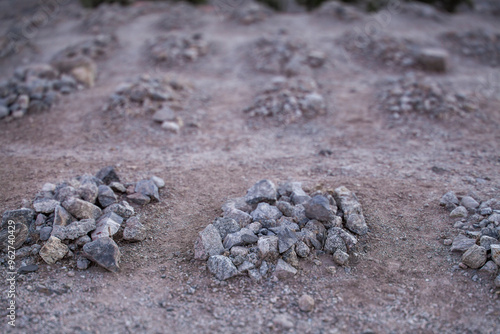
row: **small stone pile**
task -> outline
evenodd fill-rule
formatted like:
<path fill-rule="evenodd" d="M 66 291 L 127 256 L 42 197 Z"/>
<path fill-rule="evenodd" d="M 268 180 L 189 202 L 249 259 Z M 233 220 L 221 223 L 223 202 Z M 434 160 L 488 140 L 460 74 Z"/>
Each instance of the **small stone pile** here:
<path fill-rule="evenodd" d="M 453 239 L 444 239 L 444 245 L 451 245 L 451 251 L 463 253 L 460 265 L 459 266 L 463 269 L 469 268 L 474 269 L 479 269 L 479 273 L 483 273 L 492 277 L 496 277 L 494 283 L 497 288 L 500 288 L 500 275 L 498 275 L 498 271 L 500 264 L 500 199 L 493 198 L 486 201 L 482 201 L 469 195 L 458 198 L 454 192 L 450 191 L 443 196 L 440 201 L 440 205 L 446 208 L 450 213 L 450 218 L 455 220 L 454 227 L 461 230 L 462 233 Z"/>
<path fill-rule="evenodd" d="M 326 105 L 323 97 L 319 92 L 318 86 L 314 80 L 310 78 L 304 77 L 284 78 L 286 77 L 275 77 L 271 82 L 269 86 L 260 92 L 254 100 L 253 104 L 243 111 L 253 117 L 265 119 L 267 123 L 270 119 L 277 124 L 288 124 L 303 118 L 309 119 L 322 114 L 326 114 Z"/>
<path fill-rule="evenodd" d="M 359 10 L 355 7 L 351 6 L 335 1 L 328 1 L 323 3 L 315 10 L 315 14 L 321 17 L 349 22 L 355 21 L 360 19 L 364 17 L 364 13 Z"/>
<path fill-rule="evenodd" d="M 309 195 L 303 190 L 300 182 L 287 182 L 276 188 L 273 182 L 266 180 L 260 180 L 248 190 L 246 196 L 230 200 L 222 206 L 223 215 L 200 232 L 195 244 L 195 259 L 206 261 L 208 270 L 219 280 L 225 280 L 238 275 L 247 275 L 258 281 L 268 273 L 272 273 L 278 278 L 293 277 L 300 266 L 298 258 L 308 258 L 311 254 L 320 253 L 332 254 L 333 259 L 338 265 L 345 266 L 354 252 L 358 241 L 355 235 L 365 235 L 368 231 L 361 206 L 355 194 L 344 187 L 340 187 L 331 192 L 315 192 Z"/>
<path fill-rule="evenodd" d="M 183 104 L 192 91 L 192 86 L 188 83 L 166 78 L 154 78 L 148 75 L 142 75 L 139 79 L 134 82 L 121 84 L 111 96 L 108 103 L 105 108 L 106 111 L 116 111 L 122 115 L 142 115 L 151 114 L 154 121 L 162 124 L 162 128 L 178 132 L 183 125 L 183 121 L 181 117 L 176 115 L 176 111 L 183 110 Z"/>
<path fill-rule="evenodd" d="M 435 118 L 442 118 L 454 114 L 462 114 L 474 111 L 478 108 L 474 101 L 466 95 L 455 92 L 449 86 L 445 86 L 428 78 L 425 79 L 420 76 L 411 73 L 397 79 L 389 81 L 383 88 L 379 95 L 379 99 L 382 109 L 390 112 L 399 118 L 400 114 L 411 113 L 426 115 Z"/>
<path fill-rule="evenodd" d="M 51 64 L 62 73 L 66 73 L 70 74 L 80 82 L 84 84 L 88 87 L 93 87 L 96 78 L 97 70 L 95 60 L 97 60 L 106 58 L 117 44 L 117 40 L 115 36 L 111 35 L 99 35 L 89 40 L 86 40 L 66 48 L 57 53 L 52 59 Z"/>
<path fill-rule="evenodd" d="M 325 54 L 320 51 L 309 51 L 305 42 L 288 38 L 282 33 L 275 37 L 262 37 L 251 43 L 248 49 L 248 55 L 250 64 L 255 70 L 267 73 L 291 76 L 306 72 L 308 68 L 315 68 L 323 66 L 325 59 Z"/>
<path fill-rule="evenodd" d="M 476 29 L 463 32 L 449 32 L 441 35 L 441 40 L 454 52 L 466 57 L 474 58 L 477 62 L 494 67 L 500 66 L 500 33 L 496 32 L 488 32 L 482 29 Z"/>
<path fill-rule="evenodd" d="M 432 72 L 445 72 L 448 66 L 449 58 L 446 50 L 433 47 L 423 47 L 414 41 L 406 38 L 400 39 L 385 35 L 376 38 L 363 35 L 357 35 L 353 33 L 347 33 L 340 38 L 340 42 L 345 48 L 349 52 L 356 58 L 371 65 L 381 65 L 393 69 L 415 69 Z"/>
<path fill-rule="evenodd" d="M 198 11 L 197 7 L 185 2 L 180 2 L 171 4 L 168 8 L 165 15 L 163 15 L 159 22 L 159 27 L 164 30 L 167 31 L 177 30 L 188 27 L 191 28 L 198 28 L 202 27 L 205 23 L 202 16 Z"/>
<path fill-rule="evenodd" d="M 186 63 L 193 62 L 206 55 L 209 51 L 210 44 L 203 39 L 203 35 L 199 33 L 196 33 L 191 35 L 181 34 L 171 34 L 160 36 L 149 42 L 147 46 L 150 57 L 156 62 L 170 67 L 186 65 Z"/>
<path fill-rule="evenodd" d="M 24 67 L 20 67 L 16 69 L 13 77 L 0 83 L 0 119 L 4 118 L 8 120 L 21 117 L 28 113 L 34 113 L 42 111 L 49 110 L 57 98 L 59 94 L 68 94 L 82 87 L 72 76 L 66 74 L 62 74 L 56 69 L 50 65 L 46 64 L 37 64 Z"/>
<path fill-rule="evenodd" d="M 127 22 L 129 22 L 137 16 L 138 16 L 138 12 L 133 10 L 133 7 L 128 6 L 126 7 L 116 3 L 104 3 L 95 8 L 89 10 L 82 21 L 82 30 L 93 34 L 110 32 L 114 30 L 119 26 Z"/>
<path fill-rule="evenodd" d="M 269 17 L 274 13 L 272 9 L 260 3 L 253 1 L 246 1 L 240 6 L 236 6 L 231 13 L 230 18 L 235 21 L 245 25 L 249 25 L 255 23 L 263 21 Z"/>
<path fill-rule="evenodd" d="M 112 166 L 101 169 L 95 176 L 87 174 L 56 185 L 49 183 L 45 184 L 35 198 L 31 207 L 7 211 L 3 214 L 0 235 L 0 246 L 5 253 L 9 246 L 16 248 L 17 258 L 39 255 L 48 264 L 53 264 L 64 258 L 74 259 L 78 269 L 87 269 L 90 260 L 110 271 L 117 272 L 120 268 L 120 250 L 114 239 L 120 239 L 130 242 L 137 242 L 146 239 L 146 230 L 130 203 L 142 206 L 152 201 L 160 201 L 159 188 L 166 186 L 162 179 L 154 176 L 150 179 L 137 182 L 123 184 Z M 36 268 L 36 257 L 23 261 L 30 262 L 29 266 Z M 15 226 L 15 233 L 8 229 L 11 225 Z M 32 245 L 20 248 L 24 244 Z"/>
<path fill-rule="evenodd" d="M 403 2 L 399 4 L 401 13 L 418 18 L 432 20 L 438 22 L 440 22 L 444 20 L 446 16 L 445 16 L 444 12 L 441 12 L 431 5 L 423 3 L 417 2 Z"/>

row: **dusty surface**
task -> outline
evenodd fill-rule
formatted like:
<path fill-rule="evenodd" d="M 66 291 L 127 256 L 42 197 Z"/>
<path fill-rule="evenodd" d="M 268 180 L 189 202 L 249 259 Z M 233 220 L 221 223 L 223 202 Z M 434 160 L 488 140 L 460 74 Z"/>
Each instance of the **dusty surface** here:
<path fill-rule="evenodd" d="M 477 112 L 440 121 L 423 116 L 406 116 L 394 121 L 389 113 L 376 107 L 379 80 L 402 73 L 383 67 L 368 67 L 348 58 L 334 40 L 365 21 L 341 22 L 304 14 L 282 14 L 247 27 L 221 18 L 209 7 L 201 7 L 206 24 L 201 31 L 206 39 L 215 43 L 214 51 L 198 61 L 174 68 L 156 67 L 147 61 L 143 42 L 165 32 L 158 28 L 161 12 L 142 15 L 115 28 L 121 46 L 106 60 L 98 63 L 98 76 L 95 87 L 65 96 L 49 111 L 0 124 L 0 210 L 20 208 L 24 199 L 31 199 L 45 182 L 56 182 L 113 164 L 126 181 L 155 174 L 167 180 L 161 201 L 139 211 L 151 237 L 137 245 L 122 244 L 122 272 L 116 275 L 95 266 L 80 272 L 66 260 L 51 266 L 40 262 L 39 272 L 17 277 L 17 325 L 14 330 L 7 325 L 5 296 L 2 292 L 1 332 L 78 333 L 269 332 L 280 328 L 273 320 L 280 314 L 288 315 L 292 324 L 291 332 L 332 333 L 499 333 L 500 302 L 490 280 L 471 281 L 474 271 L 452 270 L 459 257 L 442 244 L 442 238 L 456 235 L 446 211 L 438 206 L 440 196 L 450 189 L 466 194 L 470 189 L 487 198 L 500 195 L 500 128 L 498 70 L 452 54 L 449 73 L 434 76 L 437 81 L 451 82 L 458 88 L 477 94 L 482 106 Z M 334 275 L 325 268 L 334 264 L 328 256 L 321 256 L 322 266 L 304 260 L 297 278 L 287 281 L 267 280 L 258 285 L 247 278 L 237 278 L 221 284 L 207 272 L 203 263 L 193 261 L 193 243 L 198 232 L 219 215 L 224 199 L 239 196 L 256 181 L 262 179 L 303 181 L 309 188 L 345 185 L 356 192 L 363 206 L 370 231 L 362 240 L 362 253 L 347 271 L 339 266 Z M 249 105 L 259 88 L 273 76 L 253 71 L 245 60 L 243 49 L 262 35 L 275 34 L 280 28 L 307 41 L 309 46 L 326 52 L 328 58 L 324 67 L 313 71 L 328 105 L 328 113 L 306 122 L 279 127 L 250 127 L 243 109 Z M 184 127 L 178 136 L 164 131 L 149 118 L 121 118 L 101 110 L 117 85 L 147 72 L 173 75 L 191 80 L 200 94 L 199 127 Z M 31 43 L 36 46 L 0 62 L 0 75 L 6 79 L 18 64 L 49 61 L 56 52 L 70 44 L 90 36 L 82 33 L 81 21 L 69 7 L 38 31 Z M 498 32 L 498 18 L 465 13 L 438 22 L 395 14 L 384 31 L 395 36 L 405 36 L 436 44 L 441 33 L 480 27 Z M 313 313 L 300 312 L 297 301 L 306 292 L 317 301 Z M 493 74 L 497 90 L 476 88 Z M 318 155 L 323 148 L 333 152 L 329 156 Z M 188 25 L 185 32 L 197 32 Z M 6 284 L 2 268 L 2 287 Z"/>

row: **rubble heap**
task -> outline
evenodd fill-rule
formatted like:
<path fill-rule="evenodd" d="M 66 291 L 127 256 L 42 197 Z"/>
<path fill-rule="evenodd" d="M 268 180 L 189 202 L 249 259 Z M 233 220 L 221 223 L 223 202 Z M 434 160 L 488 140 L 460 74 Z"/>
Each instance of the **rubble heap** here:
<path fill-rule="evenodd" d="M 319 92 L 318 86 L 314 80 L 310 78 L 295 78 L 275 77 L 267 88 L 264 89 L 256 96 L 252 105 L 243 111 L 251 116 L 249 117 L 265 118 L 267 123 L 270 117 L 276 124 L 286 124 L 294 122 L 302 118 L 311 118 L 326 113 L 326 105 L 323 97 Z"/>
<path fill-rule="evenodd" d="M 476 29 L 463 32 L 449 32 L 441 35 L 441 40 L 454 52 L 466 57 L 474 58 L 477 62 L 494 67 L 500 66 L 500 33 L 496 32 L 488 32 L 482 29 Z"/>
<path fill-rule="evenodd" d="M 169 67 L 186 65 L 186 63 L 193 62 L 206 55 L 209 50 L 209 43 L 203 39 L 203 35 L 199 33 L 196 33 L 191 35 L 181 34 L 174 34 L 162 35 L 147 43 L 147 46 L 150 57 L 156 62 L 165 65 Z"/>
<path fill-rule="evenodd" d="M 101 169 L 95 176 L 86 174 L 58 184 L 46 183 L 32 202 L 32 208 L 25 208 L 7 211 L 3 214 L 0 232 L 0 246 L 3 252 L 16 248 L 17 258 L 29 257 L 23 260 L 24 264 L 18 271 L 27 270 L 23 267 L 38 268 L 36 264 L 39 255 L 46 264 L 53 264 L 66 257 L 75 260 L 77 269 L 87 269 L 90 260 L 110 271 L 117 272 L 120 268 L 120 250 L 115 241 L 119 239 L 130 242 L 137 242 L 146 239 L 146 229 L 130 204 L 142 206 L 154 201 L 160 201 L 159 189 L 165 186 L 164 180 L 155 176 L 135 183 L 122 183 L 112 166 Z"/>
<path fill-rule="evenodd" d="M 273 182 L 265 179 L 258 182 L 248 190 L 246 196 L 227 201 L 222 207 L 223 215 L 200 232 L 194 246 L 196 260 L 207 261 L 207 269 L 219 280 L 225 280 L 238 275 L 247 275 L 256 281 L 270 273 L 281 279 L 294 276 L 300 268 L 299 259 L 308 257 L 316 252 L 324 252 L 330 254 L 338 265 L 345 266 L 356 249 L 358 241 L 356 235 L 363 236 L 369 231 L 363 215 L 362 208 L 355 194 L 344 187 L 340 187 L 331 192 L 315 192 L 307 195 L 299 182 L 287 182 L 276 188 Z"/>
<path fill-rule="evenodd" d="M 243 24 L 247 25 L 263 21 L 269 17 L 274 13 L 272 9 L 260 3 L 253 1 L 245 1 L 242 5 L 235 8 L 231 12 L 230 18 L 235 21 Z"/>
<path fill-rule="evenodd" d="M 500 264 L 500 199 L 494 198 L 485 201 L 481 201 L 477 196 L 469 196 L 458 197 L 454 192 L 451 191 L 444 194 L 440 201 L 440 205 L 446 208 L 450 213 L 450 218 L 455 221 L 453 226 L 460 230 L 460 234 L 452 240 L 450 239 L 445 239 L 443 244 L 451 246 L 451 251 L 462 253 L 460 268 L 465 269 L 469 268 L 474 269 L 478 269 L 478 274 L 488 276 L 486 277 L 495 278 L 494 283 L 497 288 L 500 288 L 500 275 L 497 275 Z M 478 280 L 477 273 L 473 278 L 473 280 Z"/>
<path fill-rule="evenodd" d="M 364 13 L 353 6 L 347 5 L 343 3 L 335 1 L 325 1 L 315 10 L 315 14 L 321 17 L 330 18 L 336 19 L 348 22 L 355 21 L 360 19 L 364 17 Z"/>

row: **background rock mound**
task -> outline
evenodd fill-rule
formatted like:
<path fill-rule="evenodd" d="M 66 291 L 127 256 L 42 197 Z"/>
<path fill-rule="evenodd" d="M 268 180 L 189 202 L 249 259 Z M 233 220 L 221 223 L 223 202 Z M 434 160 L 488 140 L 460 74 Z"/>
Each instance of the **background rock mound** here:
<path fill-rule="evenodd" d="M 160 36 L 147 43 L 148 52 L 150 57 L 157 63 L 170 67 L 177 66 L 181 66 L 197 60 L 208 53 L 210 44 L 204 40 L 203 35 L 199 33 L 196 33 L 191 35 L 183 34 L 171 34 Z"/>
<path fill-rule="evenodd" d="M 227 201 L 222 207 L 223 215 L 200 232 L 194 246 L 196 260 L 207 261 L 207 269 L 220 281 L 239 275 L 247 275 L 257 281 L 271 272 L 278 278 L 293 277 L 300 268 L 300 258 L 307 258 L 314 253 L 329 253 L 338 265 L 346 265 L 355 251 L 358 241 L 357 236 L 365 235 L 368 231 L 361 205 L 355 194 L 344 187 L 340 187 L 331 192 L 322 192 L 306 193 L 299 182 L 287 182 L 276 187 L 272 181 L 264 179 L 258 182 L 250 188 L 245 196 Z"/>

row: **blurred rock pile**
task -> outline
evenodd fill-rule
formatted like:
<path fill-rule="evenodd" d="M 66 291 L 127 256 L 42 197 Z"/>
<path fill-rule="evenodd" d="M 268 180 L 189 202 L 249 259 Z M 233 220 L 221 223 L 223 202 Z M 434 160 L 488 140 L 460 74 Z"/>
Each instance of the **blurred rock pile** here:
<path fill-rule="evenodd" d="M 186 63 L 193 62 L 206 55 L 209 51 L 209 43 L 205 41 L 202 34 L 198 33 L 189 35 L 185 34 L 172 34 L 162 35 L 147 43 L 147 47 L 149 55 L 155 62 L 169 67 L 186 65 Z"/>
<path fill-rule="evenodd" d="M 263 21 L 272 15 L 273 15 L 273 10 L 266 6 L 258 2 L 252 1 L 245 1 L 242 5 L 238 6 L 231 11 L 230 18 L 235 21 L 243 24 L 247 25 Z"/>
<path fill-rule="evenodd" d="M 445 44 L 454 52 L 462 55 L 463 56 L 473 58 L 478 62 L 489 66 L 496 67 L 500 65 L 500 33 L 496 32 L 488 32 L 483 29 L 477 29 L 461 32 L 449 32 L 441 35 L 441 38 Z"/>

